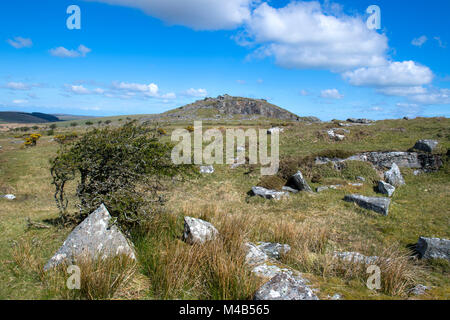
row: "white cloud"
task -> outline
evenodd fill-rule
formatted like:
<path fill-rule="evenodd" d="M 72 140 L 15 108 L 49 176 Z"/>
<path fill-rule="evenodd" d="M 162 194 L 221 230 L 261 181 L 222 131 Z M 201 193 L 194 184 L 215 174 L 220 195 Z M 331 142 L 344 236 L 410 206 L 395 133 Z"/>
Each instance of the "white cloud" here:
<path fill-rule="evenodd" d="M 206 97 L 207 95 L 208 94 L 206 89 L 199 88 L 199 89 L 190 88 L 184 92 L 185 95 L 193 97 Z"/>
<path fill-rule="evenodd" d="M 14 104 L 24 104 L 28 102 L 28 100 L 17 99 L 12 101 Z"/>
<path fill-rule="evenodd" d="M 300 95 L 304 96 L 308 96 L 309 94 L 310 93 L 306 90 L 303 89 L 299 91 Z"/>
<path fill-rule="evenodd" d="M 259 0 L 162 0 L 89 0 L 115 5 L 125 6 L 140 9 L 149 15 L 160 19 L 169 24 L 186 26 L 198 30 L 209 30 L 232 29 L 240 25 L 250 17 L 250 8 L 253 2 L 259 2 Z"/>
<path fill-rule="evenodd" d="M 171 92 L 161 95 L 161 99 L 162 98 L 167 100 L 168 99 L 176 99 L 176 94 L 174 92 Z"/>
<path fill-rule="evenodd" d="M 70 86 L 70 91 L 76 94 L 88 94 L 92 93 L 88 89 L 81 85 L 74 85 Z"/>
<path fill-rule="evenodd" d="M 436 40 L 441 48 L 446 48 L 446 44 L 444 44 L 440 37 L 436 36 L 432 39 Z"/>
<path fill-rule="evenodd" d="M 408 100 L 414 103 L 424 105 L 450 104 L 450 89 L 438 89 L 436 90 L 430 91 L 423 94 L 414 95 L 408 97 Z"/>
<path fill-rule="evenodd" d="M 12 90 L 29 90 L 30 88 L 31 87 L 27 84 L 20 82 L 8 82 L 5 87 Z"/>
<path fill-rule="evenodd" d="M 347 72 L 343 74 L 343 77 L 347 79 L 352 85 L 358 86 L 383 87 L 419 86 L 429 84 L 433 78 L 433 73 L 428 67 L 419 65 L 412 61 L 405 61 L 403 62 L 391 62 L 385 66 L 361 68 L 354 71 Z"/>
<path fill-rule="evenodd" d="M 32 40 L 28 38 L 16 37 L 13 39 L 15 40 L 9 39 L 6 41 L 12 46 L 17 49 L 31 47 L 32 45 Z"/>
<path fill-rule="evenodd" d="M 85 57 L 88 53 L 92 51 L 92 50 L 83 45 L 81 45 L 75 50 L 70 50 L 63 47 L 58 47 L 50 50 L 50 54 L 53 56 L 65 58 L 72 58 Z"/>
<path fill-rule="evenodd" d="M 420 47 L 425 43 L 427 42 L 428 38 L 424 35 L 418 38 L 414 38 L 411 43 L 412 45 Z"/>
<path fill-rule="evenodd" d="M 387 37 L 367 28 L 365 22 L 359 17 L 352 17 L 341 14 L 333 15 L 325 11 L 318 1 L 306 2 L 293 2 L 282 8 L 274 8 L 265 3 L 263 3 L 253 11 L 251 18 L 246 25 L 246 31 L 241 36 L 239 40 L 241 44 L 256 44 L 261 46 L 255 51 L 255 55 L 260 57 L 271 56 L 275 58 L 276 63 L 283 67 L 292 68 L 310 68 L 329 69 L 333 71 L 347 70 L 359 67 L 382 65 L 386 63 L 385 53 L 388 47 L 387 42 Z"/>
<path fill-rule="evenodd" d="M 244 80 L 237 80 L 235 81 L 239 84 L 246 84 L 246 81 Z"/>
<path fill-rule="evenodd" d="M 426 93 L 427 90 L 424 87 L 420 86 L 414 86 L 412 87 L 387 87 L 378 89 L 377 92 L 390 96 L 405 96 L 421 94 Z"/>
<path fill-rule="evenodd" d="M 124 90 L 134 92 L 138 92 L 142 93 L 147 96 L 156 97 L 159 95 L 159 89 L 157 85 L 153 83 L 148 84 L 132 83 L 123 82 L 117 83 L 119 82 L 113 82 L 113 88 L 121 90 Z"/>
<path fill-rule="evenodd" d="M 341 95 L 337 89 L 328 89 L 326 90 L 322 90 L 321 92 L 321 96 L 322 98 L 331 99 L 342 99 L 344 96 L 342 94 Z"/>

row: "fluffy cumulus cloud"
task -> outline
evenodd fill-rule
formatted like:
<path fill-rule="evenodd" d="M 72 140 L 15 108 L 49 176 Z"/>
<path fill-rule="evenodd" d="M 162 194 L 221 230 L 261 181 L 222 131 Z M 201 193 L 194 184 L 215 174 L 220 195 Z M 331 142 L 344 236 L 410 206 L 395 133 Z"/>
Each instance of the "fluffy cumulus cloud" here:
<path fill-rule="evenodd" d="M 428 91 L 422 94 L 413 95 L 408 97 L 408 100 L 415 104 L 428 105 L 435 105 L 450 104 L 450 89 L 436 89 L 432 90 L 426 90 Z"/>
<path fill-rule="evenodd" d="M 344 96 L 336 89 L 327 89 L 321 91 L 321 97 L 327 99 L 342 99 Z"/>
<path fill-rule="evenodd" d="M 184 95 L 191 97 L 206 97 L 207 95 L 208 94 L 206 89 L 201 88 L 197 89 L 191 88 L 184 92 Z"/>
<path fill-rule="evenodd" d="M 67 49 L 64 47 L 58 47 L 50 50 L 50 54 L 53 56 L 64 58 L 71 58 L 86 57 L 86 55 L 92 50 L 83 45 L 81 45 L 75 50 L 71 50 Z"/>
<path fill-rule="evenodd" d="M 352 17 L 341 14 L 334 15 L 326 13 L 320 3 L 315 1 L 305 2 L 293 2 L 282 8 L 274 8 L 264 2 L 254 10 L 250 20 L 246 24 L 245 31 L 240 38 L 241 44 L 259 45 L 258 50 L 254 53 L 258 56 L 271 56 L 275 58 L 276 63 L 283 67 L 290 68 L 309 68 L 328 69 L 334 71 L 350 70 L 359 67 L 378 66 L 386 63 L 385 53 L 388 47 L 387 42 L 387 37 L 367 28 L 365 22 L 359 17 Z"/>
<path fill-rule="evenodd" d="M 343 76 L 353 85 L 358 86 L 381 87 L 394 87 L 419 86 L 429 84 L 433 78 L 433 73 L 428 67 L 419 65 L 413 61 L 406 61 L 402 62 L 391 62 L 384 66 L 360 68 L 356 70 L 344 73 Z"/>
<path fill-rule="evenodd" d="M 28 38 L 16 37 L 13 39 L 8 39 L 7 42 L 16 49 L 27 48 L 32 46 L 32 40 Z"/>
<path fill-rule="evenodd" d="M 414 38 L 411 43 L 412 45 L 420 47 L 427 42 L 428 38 L 424 35 L 418 38 Z"/>
<path fill-rule="evenodd" d="M 186 26 L 198 30 L 208 30 L 231 29 L 235 28 L 240 25 L 250 17 L 251 7 L 254 2 L 259 2 L 259 0 L 88 0 L 91 1 L 102 2 L 108 4 L 125 6 L 140 9 L 149 15 L 160 19 L 169 24 Z"/>
<path fill-rule="evenodd" d="M 157 85 L 153 83 L 147 84 L 134 83 L 120 82 L 114 82 L 113 84 L 113 88 L 130 92 L 138 92 L 142 93 L 147 96 L 156 97 L 159 95 L 159 89 Z"/>
<path fill-rule="evenodd" d="M 6 84 L 5 87 L 12 90 L 30 90 L 30 85 L 26 84 L 22 82 L 10 82 Z"/>

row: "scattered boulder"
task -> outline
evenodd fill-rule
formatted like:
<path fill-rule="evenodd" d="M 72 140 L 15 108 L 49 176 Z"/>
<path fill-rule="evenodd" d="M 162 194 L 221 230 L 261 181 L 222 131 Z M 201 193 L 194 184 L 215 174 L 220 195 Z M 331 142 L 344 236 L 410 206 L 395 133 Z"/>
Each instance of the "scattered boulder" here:
<path fill-rule="evenodd" d="M 360 181 L 364 182 L 367 180 L 365 178 L 361 176 L 357 176 L 356 179 Z"/>
<path fill-rule="evenodd" d="M 251 266 L 258 265 L 262 264 L 269 260 L 269 256 L 262 250 L 256 245 L 250 242 L 245 243 L 245 244 L 247 252 L 246 257 L 246 263 Z"/>
<path fill-rule="evenodd" d="M 295 193 L 294 194 L 299 192 L 299 190 L 294 189 L 288 186 L 283 186 L 282 189 L 282 191 L 286 191 L 291 193 Z"/>
<path fill-rule="evenodd" d="M 199 243 L 201 244 L 207 241 L 213 240 L 218 236 L 218 232 L 216 228 L 210 223 L 206 221 L 200 219 L 189 217 L 184 217 L 184 228 L 183 239 L 186 243 L 191 244 Z"/>
<path fill-rule="evenodd" d="M 329 299 L 334 300 L 342 300 L 342 296 L 339 294 L 337 293 L 335 294 Z"/>
<path fill-rule="evenodd" d="M 267 130 L 267 134 L 272 134 L 273 132 L 277 132 L 279 133 L 284 131 L 284 129 L 283 128 L 275 127 L 273 128 L 271 128 Z"/>
<path fill-rule="evenodd" d="M 375 263 L 378 259 L 378 257 L 376 256 L 366 256 L 358 252 L 334 252 L 333 258 L 334 257 L 343 260 L 343 261 L 357 263 L 371 264 Z"/>
<path fill-rule="evenodd" d="M 301 172 L 299 171 L 291 177 L 288 182 L 288 185 L 300 191 L 312 192 L 312 190 L 304 178 Z"/>
<path fill-rule="evenodd" d="M 361 207 L 381 214 L 387 216 L 389 211 L 389 207 L 391 199 L 383 197 L 368 197 L 360 195 L 354 194 L 344 196 L 344 201 L 351 202 L 355 203 Z"/>
<path fill-rule="evenodd" d="M 211 165 L 207 166 L 200 166 L 200 173 L 206 174 L 210 174 L 214 173 L 214 167 Z"/>
<path fill-rule="evenodd" d="M 277 275 L 281 273 L 291 273 L 293 272 L 288 269 L 285 268 L 281 268 L 275 265 L 264 263 L 262 264 L 257 266 L 252 269 L 252 273 L 259 277 L 266 278 L 270 279 Z"/>
<path fill-rule="evenodd" d="M 437 147 L 438 143 L 438 141 L 434 140 L 420 140 L 416 142 L 413 148 L 414 149 L 426 152 L 433 152 L 433 150 Z"/>
<path fill-rule="evenodd" d="M 386 182 L 396 187 L 406 184 L 405 183 L 404 179 L 397 164 L 393 163 L 390 170 L 385 172 L 384 175 Z"/>
<path fill-rule="evenodd" d="M 289 273 L 280 273 L 275 276 L 267 282 L 260 287 L 255 294 L 254 300 L 319 300 L 310 287 L 306 285 L 306 280 L 299 275 L 295 276 Z"/>
<path fill-rule="evenodd" d="M 378 184 L 378 190 L 383 194 L 385 194 L 389 196 L 390 197 L 392 196 L 395 190 L 395 187 L 390 184 L 387 183 L 383 181 L 379 181 Z"/>
<path fill-rule="evenodd" d="M 450 240 L 445 239 L 435 238 L 420 237 L 416 245 L 416 250 L 419 254 L 419 257 L 423 259 L 443 259 L 450 260 Z"/>
<path fill-rule="evenodd" d="M 410 117 L 406 116 L 402 118 L 404 119 L 402 120 L 410 120 Z"/>
<path fill-rule="evenodd" d="M 321 186 L 316 188 L 316 192 L 322 192 L 329 189 L 329 187 L 327 186 Z"/>
<path fill-rule="evenodd" d="M 289 196 L 289 192 L 283 191 L 270 190 L 262 187 L 261 187 L 256 186 L 252 187 L 251 193 L 252 195 L 256 195 L 270 200 L 280 200 L 284 197 L 288 197 Z"/>
<path fill-rule="evenodd" d="M 333 129 L 328 129 L 330 130 L 327 130 L 328 137 L 333 140 L 338 141 L 343 141 L 345 138 L 345 136 L 341 134 L 337 134 Z"/>
<path fill-rule="evenodd" d="M 0 196 L 0 198 L 4 198 L 9 200 L 13 200 L 16 199 L 16 196 L 12 194 L 8 194 Z"/>
<path fill-rule="evenodd" d="M 352 123 L 367 124 L 373 123 L 375 121 L 367 119 L 364 118 L 360 119 L 350 118 L 345 121 Z"/>
<path fill-rule="evenodd" d="M 44 270 L 48 270 L 55 267 L 64 262 L 75 263 L 77 258 L 82 257 L 87 257 L 92 259 L 112 257 L 121 254 L 127 255 L 135 260 L 135 253 L 125 237 L 115 225 L 110 225 L 111 216 L 103 203 L 101 206 L 92 213 L 72 231 L 59 249 L 51 259 L 44 265 Z"/>
<path fill-rule="evenodd" d="M 257 248 L 263 251 L 269 258 L 276 259 L 280 259 L 281 255 L 284 254 L 288 253 L 291 249 L 291 247 L 287 244 L 274 243 L 266 242 L 262 242 L 258 243 Z"/>
<path fill-rule="evenodd" d="M 413 288 L 409 290 L 409 294 L 419 296 L 417 295 L 422 295 L 426 293 L 427 290 L 431 289 L 430 287 L 422 285 L 423 284 L 418 284 Z"/>
<path fill-rule="evenodd" d="M 333 185 L 317 187 L 316 190 L 318 192 L 322 192 L 329 189 L 337 190 L 343 187 L 344 186 L 339 184 L 337 185 Z"/>

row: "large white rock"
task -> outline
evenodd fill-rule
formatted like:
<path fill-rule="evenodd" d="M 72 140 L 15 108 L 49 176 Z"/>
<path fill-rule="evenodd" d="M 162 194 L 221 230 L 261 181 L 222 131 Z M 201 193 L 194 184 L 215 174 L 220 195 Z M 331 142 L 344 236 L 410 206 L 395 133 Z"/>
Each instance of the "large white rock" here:
<path fill-rule="evenodd" d="M 289 192 L 285 191 L 281 191 L 271 190 L 261 187 L 257 186 L 253 186 L 251 191 L 252 195 L 256 195 L 270 200 L 280 200 L 285 197 L 289 197 Z"/>
<path fill-rule="evenodd" d="M 135 259 L 135 253 L 128 241 L 118 228 L 114 225 L 110 225 L 111 216 L 106 207 L 102 204 L 99 208 L 92 213 L 72 231 L 59 249 L 44 267 L 44 271 L 53 268 L 64 262 L 75 264 L 77 259 L 81 257 L 93 259 L 111 257 L 121 254 L 128 255 L 130 258 Z"/>
<path fill-rule="evenodd" d="M 214 240 L 219 234 L 216 228 L 210 223 L 206 221 L 200 219 L 189 217 L 184 217 L 184 227 L 183 240 L 187 243 L 191 244 L 198 243 L 204 243 L 207 241 Z"/>
<path fill-rule="evenodd" d="M 308 282 L 299 275 L 295 275 L 285 272 L 283 272 L 276 275 L 258 289 L 254 296 L 254 300 L 319 300 L 310 287 L 306 283 Z"/>
<path fill-rule="evenodd" d="M 386 171 L 384 174 L 385 180 L 390 184 L 396 187 L 406 184 L 399 168 L 396 163 L 393 163 L 390 170 Z"/>
<path fill-rule="evenodd" d="M 9 200 L 13 200 L 16 199 L 16 196 L 12 194 L 8 194 L 0 196 L 1 197 Z"/>
<path fill-rule="evenodd" d="M 380 180 L 378 183 L 378 188 L 379 192 L 380 192 L 389 196 L 390 197 L 392 196 L 395 191 L 395 187 L 390 184 Z"/>

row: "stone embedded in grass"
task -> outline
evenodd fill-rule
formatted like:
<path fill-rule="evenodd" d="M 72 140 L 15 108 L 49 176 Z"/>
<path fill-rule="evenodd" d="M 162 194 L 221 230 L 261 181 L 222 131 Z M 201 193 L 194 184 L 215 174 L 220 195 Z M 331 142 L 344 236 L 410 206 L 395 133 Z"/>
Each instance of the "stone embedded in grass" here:
<path fill-rule="evenodd" d="M 267 282 L 260 287 L 257 291 L 254 296 L 254 300 L 319 300 L 310 287 L 306 285 L 306 280 L 299 275 L 293 275 L 289 273 L 283 272 L 273 277 Z"/>
<path fill-rule="evenodd" d="M 386 171 L 384 174 L 385 180 L 390 184 L 396 187 L 406 184 L 399 168 L 396 163 L 393 163 L 390 170 Z"/>
<path fill-rule="evenodd" d="M 343 261 L 357 263 L 371 264 L 375 263 L 378 259 L 378 257 L 376 256 L 366 256 L 358 252 L 334 252 L 333 257 L 336 258 L 343 260 Z"/>
<path fill-rule="evenodd" d="M 412 295 L 422 295 L 426 293 L 426 291 L 430 289 L 430 287 L 422 285 L 423 284 L 419 284 L 414 287 L 415 288 L 410 289 L 408 293 Z"/>
<path fill-rule="evenodd" d="M 262 187 L 254 186 L 251 191 L 252 195 L 256 195 L 270 200 L 272 199 L 276 200 L 280 200 L 284 197 L 289 197 L 289 192 L 283 191 L 270 190 Z"/>
<path fill-rule="evenodd" d="M 365 178 L 361 176 L 357 176 L 356 179 L 360 181 L 364 182 L 367 180 Z"/>
<path fill-rule="evenodd" d="M 388 215 L 389 207 L 391 199 L 383 197 L 368 197 L 360 195 L 354 194 L 344 196 L 344 201 L 357 203 L 361 207 L 366 209 L 371 210 L 386 216 Z"/>
<path fill-rule="evenodd" d="M 282 191 L 291 192 L 289 193 L 294 193 L 294 194 L 299 192 L 299 190 L 294 189 L 288 186 L 283 186 L 282 189 Z"/>
<path fill-rule="evenodd" d="M 383 194 L 385 194 L 391 197 L 395 191 L 395 187 L 390 184 L 380 180 L 378 183 L 378 190 Z"/>
<path fill-rule="evenodd" d="M 438 143 L 438 141 L 434 140 L 428 140 L 424 139 L 426 140 L 420 140 L 416 142 L 413 148 L 420 151 L 429 152 L 431 153 L 437 147 Z"/>
<path fill-rule="evenodd" d="M 210 174 L 214 173 L 214 167 L 211 165 L 207 166 L 200 166 L 200 173 L 206 174 Z"/>
<path fill-rule="evenodd" d="M 263 263 L 269 260 L 269 256 L 255 244 L 250 242 L 246 242 L 245 245 L 247 251 L 246 258 L 246 263 L 251 266 L 258 265 Z"/>
<path fill-rule="evenodd" d="M 450 260 L 450 240 L 445 239 L 435 238 L 420 237 L 416 245 L 416 250 L 419 254 L 420 258 L 425 259 L 443 259 Z"/>
<path fill-rule="evenodd" d="M 125 237 L 115 225 L 110 225 L 111 216 L 106 207 L 102 204 L 99 208 L 92 213 L 72 231 L 66 239 L 63 244 L 55 254 L 47 263 L 44 267 L 44 270 L 48 270 L 57 266 L 62 263 L 76 263 L 76 259 L 80 257 L 93 259 L 100 258 L 105 258 L 123 254 L 135 259 L 134 251 Z"/>
<path fill-rule="evenodd" d="M 273 128 L 271 128 L 267 130 L 267 134 L 272 134 L 273 132 L 277 132 L 279 133 L 284 131 L 284 129 L 283 128 L 275 127 Z"/>
<path fill-rule="evenodd" d="M 340 134 L 338 134 L 332 129 L 328 129 L 330 130 L 327 130 L 328 137 L 333 140 L 338 141 L 343 141 L 345 138 L 345 136 Z"/>
<path fill-rule="evenodd" d="M 348 183 L 348 185 L 355 187 L 361 187 L 365 185 L 362 183 Z"/>
<path fill-rule="evenodd" d="M 281 255 L 284 254 L 288 253 L 291 249 L 291 247 L 287 244 L 274 243 L 266 242 L 262 242 L 258 243 L 257 248 L 261 250 L 265 253 L 271 258 L 276 259 L 280 259 Z"/>
<path fill-rule="evenodd" d="M 0 196 L 0 198 L 4 198 L 9 200 L 13 200 L 16 199 L 16 196 L 12 194 L 8 194 Z"/>
<path fill-rule="evenodd" d="M 207 241 L 214 240 L 219 234 L 216 228 L 210 223 L 200 219 L 189 217 L 184 217 L 184 226 L 183 241 L 189 244 L 202 243 Z"/>
<path fill-rule="evenodd" d="M 299 171 L 291 177 L 288 182 L 288 185 L 300 191 L 303 191 L 312 192 L 312 190 L 304 178 L 301 172 L 302 171 Z"/>

